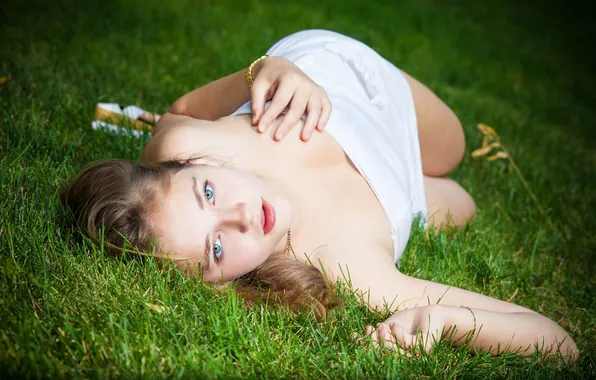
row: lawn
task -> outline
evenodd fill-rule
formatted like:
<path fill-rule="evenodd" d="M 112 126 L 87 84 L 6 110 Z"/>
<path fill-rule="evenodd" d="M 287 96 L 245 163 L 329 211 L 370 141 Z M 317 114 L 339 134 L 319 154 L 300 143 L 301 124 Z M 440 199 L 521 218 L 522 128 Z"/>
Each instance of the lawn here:
<path fill-rule="evenodd" d="M 209 1 L 105 0 L 6 1 L 0 7 L 0 77 L 7 78 L 0 86 L 0 376 L 57 377 L 241 377 L 366 378 L 389 377 L 480 378 L 588 378 L 596 376 L 596 238 L 596 190 L 596 124 L 595 59 L 589 55 L 595 35 L 589 10 L 576 1 L 562 4 L 458 1 L 305 0 L 298 2 L 213 0 Z M 162 113 L 182 93 L 247 66 L 278 39 L 299 29 L 326 28 L 358 38 L 438 93 L 459 115 L 467 135 L 467 153 L 462 165 L 450 175 L 471 192 L 479 209 L 474 223 L 463 229 L 433 236 L 415 230 L 399 267 L 409 275 L 457 286 L 529 307 L 556 321 L 572 335 L 581 351 L 579 362 L 566 366 L 536 358 L 527 361 L 512 355 L 497 357 L 474 355 L 441 343 L 428 355 L 411 359 L 354 342 L 350 334 L 385 317 L 366 310 L 342 287 L 344 306 L 325 322 L 264 307 L 247 308 L 231 294 L 214 294 L 200 281 L 157 266 L 152 260 L 109 257 L 71 230 L 57 197 L 60 186 L 90 161 L 113 157 L 137 159 L 147 140 L 90 130 L 95 102 L 121 102 Z M 495 128 L 535 197 L 536 203 L 509 161 L 472 160 L 470 153 L 482 143 L 476 124 L 485 123 Z"/>

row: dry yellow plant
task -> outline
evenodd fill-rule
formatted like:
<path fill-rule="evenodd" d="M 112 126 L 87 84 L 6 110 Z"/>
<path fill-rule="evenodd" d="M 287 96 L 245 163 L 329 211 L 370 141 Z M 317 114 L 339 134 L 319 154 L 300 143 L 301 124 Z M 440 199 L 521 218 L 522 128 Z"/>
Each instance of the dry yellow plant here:
<path fill-rule="evenodd" d="M 514 170 L 524 187 L 535 204 L 538 210 L 545 218 L 550 228 L 556 233 L 556 230 L 550 218 L 531 189 L 528 183 L 522 174 L 514 160 L 503 144 L 499 135 L 493 128 L 485 124 L 479 123 L 477 127 L 480 133 L 484 136 L 482 142 L 482 146 L 471 153 L 471 156 L 475 159 L 483 157 L 488 161 L 494 161 L 500 159 L 506 159 Z"/>

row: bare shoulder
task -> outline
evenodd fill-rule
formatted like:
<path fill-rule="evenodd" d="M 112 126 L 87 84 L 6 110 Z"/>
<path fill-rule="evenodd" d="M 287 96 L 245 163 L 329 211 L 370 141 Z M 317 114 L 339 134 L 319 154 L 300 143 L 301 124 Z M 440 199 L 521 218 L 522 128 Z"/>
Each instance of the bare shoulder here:
<path fill-rule="evenodd" d="M 184 159 L 204 150 L 209 141 L 207 137 L 211 128 L 215 122 L 195 119 L 184 115 L 175 115 L 167 113 L 160 120 L 154 131 L 153 136 L 142 152 L 141 162 L 157 162 L 175 159 Z"/>

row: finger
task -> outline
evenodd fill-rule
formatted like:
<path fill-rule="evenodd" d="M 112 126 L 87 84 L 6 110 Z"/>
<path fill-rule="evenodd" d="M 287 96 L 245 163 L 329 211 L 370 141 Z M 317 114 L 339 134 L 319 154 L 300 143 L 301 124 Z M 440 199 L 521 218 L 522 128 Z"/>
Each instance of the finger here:
<path fill-rule="evenodd" d="M 323 130 L 327 124 L 329 120 L 332 109 L 332 105 L 330 101 L 326 95 L 322 98 L 321 103 L 322 107 L 321 108 L 321 113 L 316 127 L 319 132 Z"/>
<path fill-rule="evenodd" d="M 380 336 L 379 338 L 378 330 L 376 329 L 371 333 L 370 337 L 372 340 L 376 348 L 379 348 L 380 344 L 379 343 Z"/>
<path fill-rule="evenodd" d="M 269 83 L 263 80 L 264 81 L 256 81 L 251 88 L 251 101 L 252 121 L 253 126 L 262 114 L 266 100 L 267 92 L 269 88 Z"/>
<path fill-rule="evenodd" d="M 390 329 L 386 326 L 382 327 L 380 326 L 376 329 L 371 326 L 367 326 L 365 330 L 366 334 L 365 336 L 370 338 L 373 342 L 376 348 L 386 347 L 395 351 L 402 355 L 407 355 L 405 356 L 411 357 L 412 355 L 401 347 L 401 346 L 394 343 L 391 336 Z M 355 333 L 353 336 L 359 335 Z M 360 336 L 357 338 L 361 340 Z"/>
<path fill-rule="evenodd" d="M 382 339 L 381 330 L 381 328 L 380 330 L 382 324 L 380 323 L 374 328 L 373 329 L 373 333 L 372 331 L 371 337 L 373 336 L 378 340 Z"/>
<path fill-rule="evenodd" d="M 264 112 L 259 121 L 258 126 L 258 130 L 262 131 L 266 130 L 273 121 L 285 108 L 290 102 L 295 92 L 295 87 L 280 86 L 273 98 L 268 108 Z"/>
<path fill-rule="evenodd" d="M 386 347 L 391 348 L 391 334 L 389 329 L 385 323 L 381 323 L 377 325 L 376 329 L 372 332 L 371 337 L 376 344 L 376 348 L 381 348 Z"/>
<path fill-rule="evenodd" d="M 393 340 L 398 344 L 401 345 L 399 346 L 404 345 L 404 332 L 403 328 L 399 325 L 395 323 L 389 323 L 389 326 Z"/>
<path fill-rule="evenodd" d="M 257 126 L 258 131 L 258 124 L 265 110 L 266 102 L 272 99 L 276 92 L 278 87 L 278 82 L 271 83 L 263 79 L 261 82 L 257 83 L 257 86 L 261 88 L 257 90 L 259 91 L 257 95 L 252 95 L 251 102 L 252 103 L 252 98 L 258 98 L 257 102 L 261 102 L 262 104 L 252 105 L 255 107 L 250 107 L 256 109 L 256 115 L 254 112 L 253 115 L 252 122 L 253 126 Z M 264 91 L 263 95 L 259 94 Z M 253 87 L 255 86 L 253 83 Z M 265 83 L 265 85 L 262 84 Z"/>
<path fill-rule="evenodd" d="M 403 348 L 408 349 L 412 347 L 413 340 L 413 336 L 403 329 L 399 324 L 395 323 L 390 323 L 389 326 L 391 330 L 391 333 L 396 343 Z"/>
<path fill-rule="evenodd" d="M 376 348 L 381 348 L 383 345 L 385 338 L 383 334 L 384 332 L 381 323 L 376 326 L 377 327 L 372 329 L 372 332 L 370 336 L 374 343 Z"/>
<path fill-rule="evenodd" d="M 301 134 L 301 138 L 303 141 L 307 141 L 310 139 L 319 119 L 321 107 L 319 103 L 315 100 L 311 100 L 308 104 L 307 109 L 307 116 Z"/>
<path fill-rule="evenodd" d="M 377 331 L 379 335 L 380 340 L 383 342 L 391 339 L 390 332 L 386 324 L 384 323 L 380 323 L 377 327 Z"/>
<path fill-rule="evenodd" d="M 304 113 L 307 103 L 309 96 L 307 92 L 298 90 L 294 95 L 291 102 L 290 107 L 288 111 L 283 118 L 281 122 L 278 126 L 274 138 L 279 141 L 285 136 L 292 126 L 294 126 Z"/>
<path fill-rule="evenodd" d="M 379 332 L 379 336 L 381 337 L 381 341 L 380 343 L 386 348 L 394 350 L 398 348 L 397 347 L 395 340 L 392 335 L 391 331 L 389 327 L 386 323 L 381 323 L 377 329 Z"/>
<path fill-rule="evenodd" d="M 379 339 L 380 337 L 379 347 L 383 347 L 397 352 L 402 355 L 411 356 L 411 354 L 406 351 L 399 342 L 397 342 L 392 333 L 390 326 L 384 323 L 377 327 Z"/>
<path fill-rule="evenodd" d="M 391 331 L 392 339 L 394 346 L 394 350 L 401 354 L 407 357 L 413 357 L 412 353 L 406 348 L 411 347 L 412 340 L 400 325 L 393 323 L 389 323 L 389 327 Z"/>

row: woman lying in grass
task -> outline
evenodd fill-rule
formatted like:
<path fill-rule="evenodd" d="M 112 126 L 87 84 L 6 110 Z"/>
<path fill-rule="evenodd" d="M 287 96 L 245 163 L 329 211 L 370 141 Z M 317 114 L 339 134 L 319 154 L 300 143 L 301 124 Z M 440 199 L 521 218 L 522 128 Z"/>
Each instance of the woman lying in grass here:
<path fill-rule="evenodd" d="M 376 342 L 396 349 L 431 348 L 435 342 L 447 338 L 452 345 L 468 344 L 476 352 L 531 354 L 537 349 L 543 352 L 557 352 L 567 359 L 576 359 L 578 351 L 571 337 L 553 321 L 529 309 L 464 290 L 406 276 L 395 268 L 408 240 L 411 226 L 418 215 L 429 229 L 465 225 L 475 214 L 475 204 L 466 191 L 444 175 L 456 167 L 464 154 L 464 135 L 459 121 L 452 111 L 425 86 L 401 71 L 364 44 L 336 33 L 312 29 L 283 38 L 268 51 L 269 57 L 256 61 L 250 68 L 212 82 L 181 97 L 159 121 L 139 163 L 119 160 L 102 161 L 83 170 L 61 196 L 89 237 L 120 253 L 127 241 L 142 253 L 170 259 L 185 273 L 213 283 L 230 284 L 245 298 L 274 300 L 301 311 L 312 307 L 322 316 L 329 305 L 334 281 L 347 281 L 365 303 L 374 308 L 388 307 L 395 314 L 374 328 L 370 326 L 365 331 Z"/>

